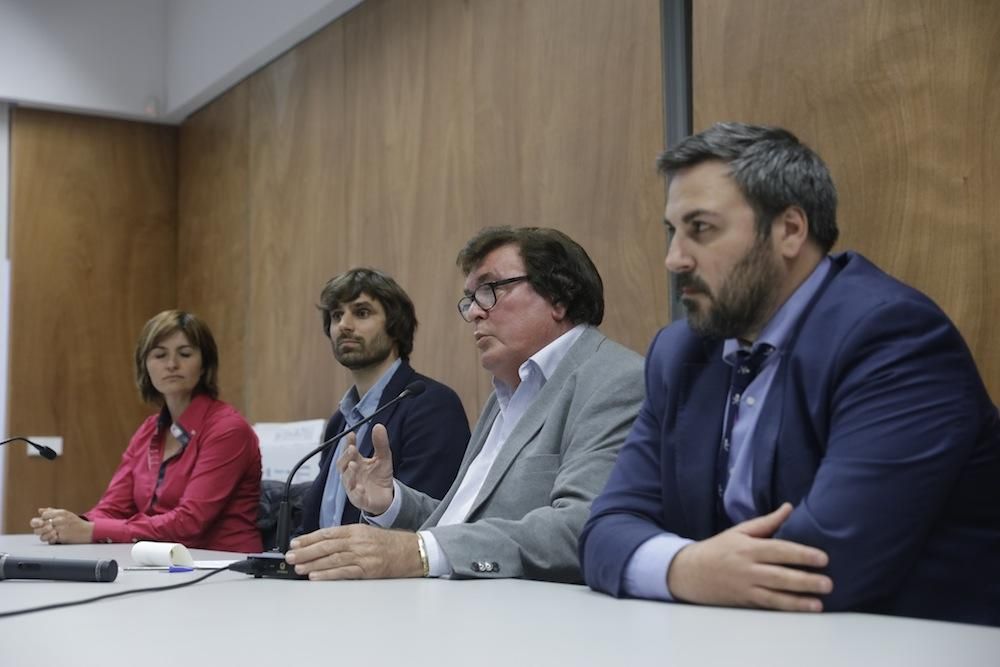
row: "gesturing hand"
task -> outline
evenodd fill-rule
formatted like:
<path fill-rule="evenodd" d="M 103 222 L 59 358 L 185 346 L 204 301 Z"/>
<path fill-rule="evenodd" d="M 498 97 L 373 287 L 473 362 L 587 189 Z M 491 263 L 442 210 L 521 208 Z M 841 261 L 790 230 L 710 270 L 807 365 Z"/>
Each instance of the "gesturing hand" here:
<path fill-rule="evenodd" d="M 372 428 L 373 455 L 370 459 L 362 456 L 356 446 L 356 436 L 353 432 L 347 436 L 348 444 L 344 452 L 336 464 L 341 474 L 342 483 L 346 491 L 348 498 L 353 505 L 372 515 L 382 514 L 389 508 L 393 499 L 393 472 L 392 457 L 386 429 L 383 425 L 377 424 Z"/>
<path fill-rule="evenodd" d="M 832 591 L 833 581 L 827 576 L 798 569 L 799 567 L 822 568 L 828 564 L 828 556 L 821 550 L 788 541 L 771 538 L 792 512 L 792 506 L 786 503 L 772 513 L 743 522 L 711 538 L 686 546 L 675 555 L 667 574 L 669 590 L 675 599 L 704 604 L 762 608 L 793 611 L 822 611 L 822 603 L 818 596 Z"/>

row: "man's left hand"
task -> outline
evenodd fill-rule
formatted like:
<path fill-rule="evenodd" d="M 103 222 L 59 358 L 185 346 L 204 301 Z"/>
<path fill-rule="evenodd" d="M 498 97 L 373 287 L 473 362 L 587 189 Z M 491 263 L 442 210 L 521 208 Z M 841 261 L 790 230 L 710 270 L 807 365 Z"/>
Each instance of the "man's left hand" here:
<path fill-rule="evenodd" d="M 362 524 L 320 529 L 292 540 L 291 549 L 284 555 L 287 562 L 294 565 L 298 574 L 308 575 L 310 580 L 369 579 L 419 577 L 423 576 L 423 566 L 420 558 L 416 533 L 384 529 Z"/>

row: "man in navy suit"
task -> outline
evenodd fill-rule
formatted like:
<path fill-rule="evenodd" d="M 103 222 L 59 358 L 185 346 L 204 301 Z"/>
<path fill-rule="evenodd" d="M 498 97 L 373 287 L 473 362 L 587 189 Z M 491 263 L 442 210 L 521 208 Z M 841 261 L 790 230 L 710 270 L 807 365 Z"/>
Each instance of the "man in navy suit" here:
<path fill-rule="evenodd" d="M 357 267 L 331 279 L 322 290 L 320 302 L 324 333 L 330 340 L 336 360 L 351 372 L 354 384 L 340 402 L 339 410 L 331 416 L 322 438 L 326 440 L 368 416 L 400 394 L 410 383 L 419 380 L 427 387 L 421 395 L 399 402 L 374 420 L 387 430 L 391 444 L 394 476 L 439 500 L 451 486 L 463 457 L 470 435 L 467 417 L 459 397 L 447 386 L 415 371 L 408 363 L 417 322 L 413 302 L 393 278 L 377 270 Z M 318 476 L 306 494 L 303 506 L 303 521 L 298 532 L 311 532 L 320 528 L 359 523 L 360 512 L 346 496 L 337 467 L 330 464 L 339 458 L 348 441 L 346 437 L 323 455 Z M 372 456 L 372 429 L 365 424 L 357 432 L 358 449 L 362 456 Z"/>
<path fill-rule="evenodd" d="M 611 594 L 705 604 L 805 611 L 854 610 L 1000 625 L 1000 422 L 965 343 L 946 315 L 923 294 L 891 278 L 857 253 L 827 255 L 837 238 L 835 188 L 823 160 L 784 129 L 720 123 L 659 156 L 658 167 L 670 180 L 665 223 L 672 236 L 665 264 L 675 277 L 688 318 L 664 328 L 652 342 L 646 363 L 647 398 L 582 534 L 580 553 L 589 586 Z"/>

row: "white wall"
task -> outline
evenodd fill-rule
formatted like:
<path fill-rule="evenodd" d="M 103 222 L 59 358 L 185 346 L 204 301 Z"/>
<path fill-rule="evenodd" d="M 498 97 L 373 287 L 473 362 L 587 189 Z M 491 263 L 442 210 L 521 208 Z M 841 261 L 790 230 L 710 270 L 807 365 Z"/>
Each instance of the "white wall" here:
<path fill-rule="evenodd" d="M 29 106 L 159 122 L 176 123 L 248 75 L 362 1 L 358 0 L 0 0 L 0 99 Z"/>
<path fill-rule="evenodd" d="M 262 66 L 358 4 L 361 0 L 188 0 L 167 0 L 166 28 L 167 42 L 167 86 L 165 120 L 179 123 L 183 118 Z"/>
<path fill-rule="evenodd" d="M 166 7 L 161 0 L 0 0 L 0 98 L 33 106 L 131 118 L 151 118 L 145 109 L 150 103 L 162 105 L 166 87 Z"/>

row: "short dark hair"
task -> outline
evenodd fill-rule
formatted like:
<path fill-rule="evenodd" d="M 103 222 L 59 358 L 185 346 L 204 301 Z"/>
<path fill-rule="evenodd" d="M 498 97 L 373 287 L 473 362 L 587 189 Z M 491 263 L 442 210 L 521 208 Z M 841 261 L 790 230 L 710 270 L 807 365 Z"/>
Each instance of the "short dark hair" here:
<path fill-rule="evenodd" d="M 538 293 L 554 305 L 565 306 L 567 318 L 575 324 L 584 323 L 598 325 L 602 322 L 604 313 L 603 281 L 596 267 L 584 249 L 567 235 L 557 230 L 548 228 L 503 226 L 484 228 L 468 241 L 458 254 L 457 263 L 466 276 L 470 273 L 494 250 L 505 245 L 516 245 L 524 263 L 529 282 Z"/>
<path fill-rule="evenodd" d="M 217 398 L 219 391 L 217 382 L 219 361 L 217 348 L 212 333 L 206 324 L 194 314 L 178 310 L 166 310 L 153 317 L 144 325 L 135 349 L 134 358 L 136 383 L 142 399 L 147 403 L 162 404 L 162 395 L 155 389 L 146 367 L 146 360 L 151 351 L 164 340 L 178 331 L 183 332 L 190 344 L 198 348 L 202 358 L 202 374 L 198 384 L 194 390 L 194 394 L 206 394 L 212 398 Z"/>
<path fill-rule="evenodd" d="M 321 311 L 324 335 L 330 336 L 331 313 L 340 305 L 354 300 L 364 293 L 378 300 L 385 311 L 386 319 L 385 331 L 395 343 L 399 357 L 407 361 L 412 350 L 415 331 L 418 325 L 413 303 L 407 294 L 390 275 L 376 269 L 365 267 L 352 269 L 330 279 L 323 288 L 317 308 Z"/>
<path fill-rule="evenodd" d="M 684 139 L 676 146 L 661 153 L 656 162 L 658 171 L 667 176 L 709 160 L 720 160 L 729 164 L 731 177 L 755 211 L 758 235 L 768 238 L 774 218 L 790 206 L 799 206 L 806 213 L 810 236 L 828 253 L 838 238 L 836 215 L 837 192 L 827 166 L 819 156 L 790 132 L 782 128 L 738 123 L 718 123 L 707 129 Z"/>

